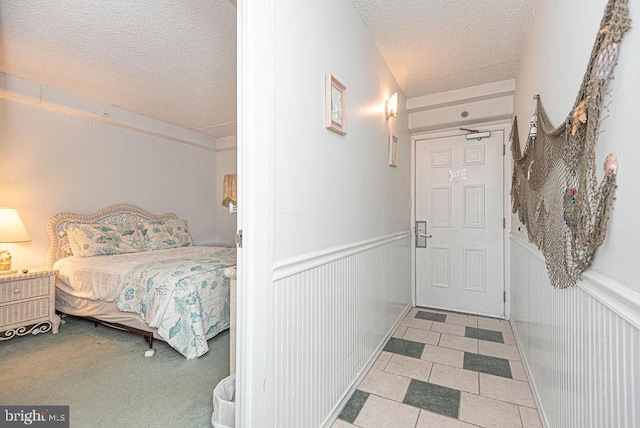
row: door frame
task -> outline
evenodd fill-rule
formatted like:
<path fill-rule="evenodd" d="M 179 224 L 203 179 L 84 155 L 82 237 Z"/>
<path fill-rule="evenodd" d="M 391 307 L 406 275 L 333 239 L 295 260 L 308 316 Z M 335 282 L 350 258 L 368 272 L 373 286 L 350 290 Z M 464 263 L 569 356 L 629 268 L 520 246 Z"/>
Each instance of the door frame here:
<path fill-rule="evenodd" d="M 274 35 L 274 0 L 255 1 L 237 0 L 237 62 L 237 100 L 238 108 L 237 145 L 238 203 L 237 228 L 242 231 L 242 246 L 238 249 L 237 278 L 236 355 L 236 426 L 271 426 L 268 416 L 274 404 L 267 375 L 273 362 L 268 350 L 272 342 L 270 316 L 273 305 L 272 291 L 273 277 L 273 178 L 275 137 L 273 116 L 274 90 Z"/>
<path fill-rule="evenodd" d="M 512 223 L 510 189 L 511 184 L 512 158 L 510 148 L 509 137 L 512 128 L 511 119 L 506 120 L 465 124 L 465 128 L 477 129 L 482 132 L 489 131 L 503 131 L 503 142 L 505 149 L 503 159 L 503 216 L 506 220 L 506 224 L 503 230 L 503 259 L 504 290 L 506 294 L 505 311 L 505 319 L 509 319 L 511 314 L 510 249 L 510 242 L 509 237 Z M 416 253 L 415 249 L 416 193 L 416 145 L 418 140 L 427 140 L 468 134 L 457 127 L 411 133 L 411 196 L 410 225 L 412 232 L 411 272 L 412 292 L 412 300 L 414 307 L 416 304 Z"/>

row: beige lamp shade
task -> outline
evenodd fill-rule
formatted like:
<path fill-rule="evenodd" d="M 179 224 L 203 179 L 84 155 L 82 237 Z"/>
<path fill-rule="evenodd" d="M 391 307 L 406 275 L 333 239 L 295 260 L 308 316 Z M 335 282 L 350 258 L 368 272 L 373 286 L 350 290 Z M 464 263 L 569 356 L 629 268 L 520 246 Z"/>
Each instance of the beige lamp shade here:
<path fill-rule="evenodd" d="M 12 208 L 6 208 L 0 207 L 0 243 L 10 243 L 31 241 L 30 236 L 25 226 L 16 209 Z"/>

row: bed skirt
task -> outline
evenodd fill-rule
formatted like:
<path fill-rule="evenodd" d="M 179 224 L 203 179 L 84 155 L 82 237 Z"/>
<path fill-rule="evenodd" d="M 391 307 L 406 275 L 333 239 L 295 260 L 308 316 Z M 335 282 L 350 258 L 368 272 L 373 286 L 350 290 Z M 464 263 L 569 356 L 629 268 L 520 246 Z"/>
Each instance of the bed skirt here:
<path fill-rule="evenodd" d="M 56 288 L 56 310 L 65 314 L 81 317 L 89 317 L 93 319 L 98 319 L 108 324 L 117 324 L 152 333 L 154 338 L 163 340 L 158 334 L 157 329 L 151 327 L 137 314 L 129 312 L 124 312 L 118 309 L 115 302 L 107 302 L 100 300 L 94 300 L 76 297 L 67 293 L 59 288 Z"/>

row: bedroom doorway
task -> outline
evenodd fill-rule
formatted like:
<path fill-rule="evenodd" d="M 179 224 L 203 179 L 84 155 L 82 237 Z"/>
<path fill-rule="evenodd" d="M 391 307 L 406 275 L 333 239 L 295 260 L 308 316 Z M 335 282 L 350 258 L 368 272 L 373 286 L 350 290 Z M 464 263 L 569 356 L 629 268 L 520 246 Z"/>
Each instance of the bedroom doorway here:
<path fill-rule="evenodd" d="M 488 137 L 467 139 L 466 134 L 434 138 L 417 139 L 416 144 L 415 208 L 416 230 L 415 267 L 416 281 L 416 304 L 420 306 L 499 317 L 505 317 L 504 248 L 504 227 L 503 206 L 504 200 L 503 145 L 504 131 L 490 132 Z"/>

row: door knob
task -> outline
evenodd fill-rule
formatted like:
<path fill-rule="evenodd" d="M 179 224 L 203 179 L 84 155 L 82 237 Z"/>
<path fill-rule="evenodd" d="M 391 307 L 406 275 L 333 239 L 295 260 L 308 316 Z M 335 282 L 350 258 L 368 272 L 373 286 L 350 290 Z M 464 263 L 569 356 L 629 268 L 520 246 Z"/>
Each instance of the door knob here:
<path fill-rule="evenodd" d="M 432 238 L 433 236 L 428 234 L 422 233 L 418 233 L 418 236 L 421 237 L 428 238 Z"/>

